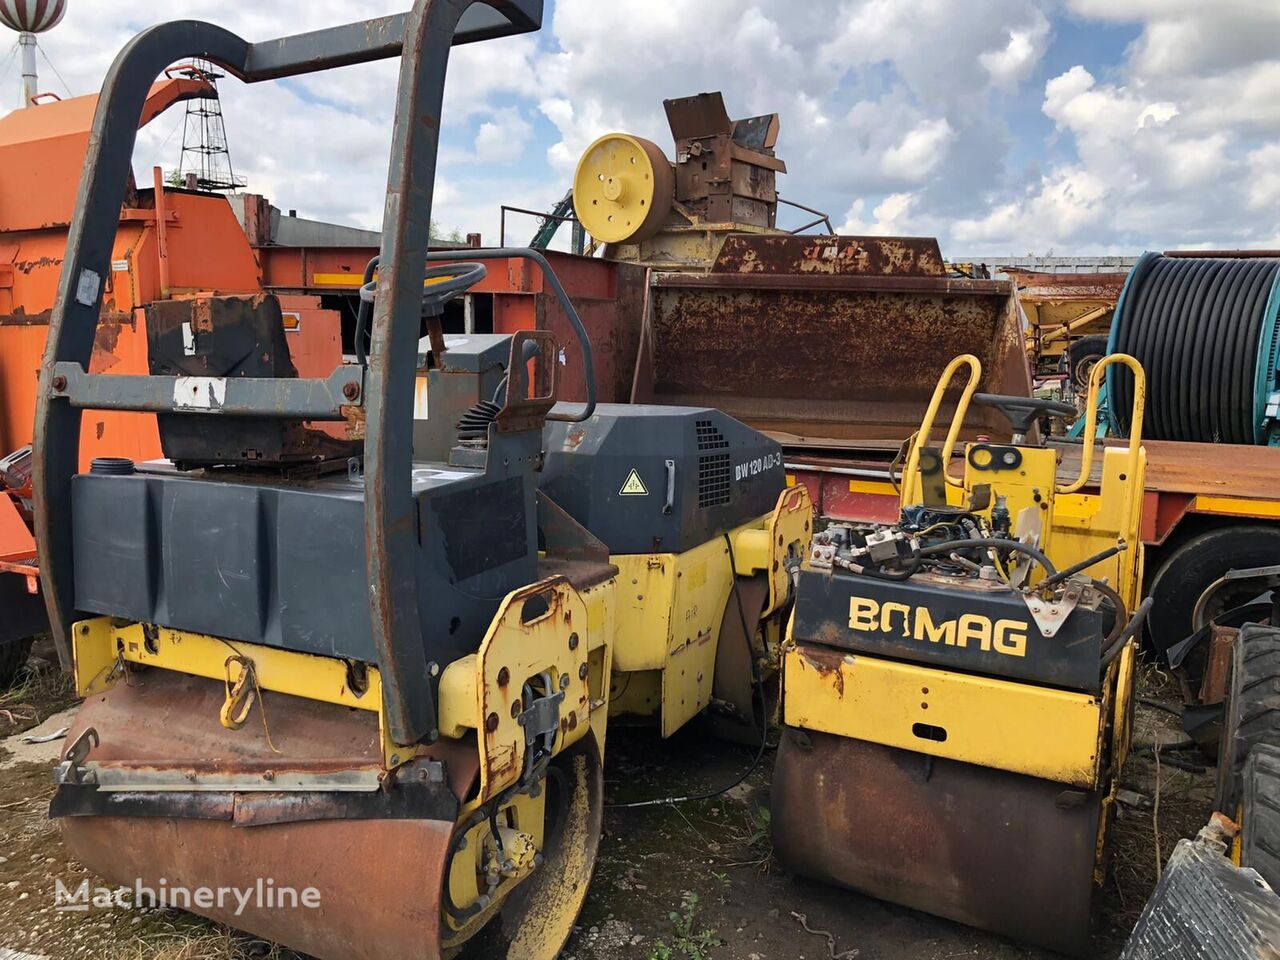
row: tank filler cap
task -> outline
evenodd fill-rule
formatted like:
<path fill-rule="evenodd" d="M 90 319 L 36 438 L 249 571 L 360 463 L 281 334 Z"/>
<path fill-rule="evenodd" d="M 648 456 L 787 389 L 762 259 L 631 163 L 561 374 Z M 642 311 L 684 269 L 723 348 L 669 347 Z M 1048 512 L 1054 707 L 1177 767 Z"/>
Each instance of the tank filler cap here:
<path fill-rule="evenodd" d="M 90 473 L 105 475 L 132 475 L 135 471 L 135 464 L 131 459 L 120 457 L 99 457 L 92 460 L 90 466 Z"/>

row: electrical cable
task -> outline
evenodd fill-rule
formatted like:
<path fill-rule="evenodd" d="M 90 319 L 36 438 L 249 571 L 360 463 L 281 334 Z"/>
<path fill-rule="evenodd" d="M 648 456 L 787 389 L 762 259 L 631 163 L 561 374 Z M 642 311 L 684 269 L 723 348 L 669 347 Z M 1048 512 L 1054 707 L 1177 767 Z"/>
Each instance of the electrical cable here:
<path fill-rule="evenodd" d="M 729 558 L 732 587 L 747 649 L 748 661 L 751 665 L 754 683 L 760 709 L 760 742 L 752 761 L 740 776 L 732 782 L 720 788 L 700 794 L 676 796 L 639 801 L 605 804 L 609 809 L 631 809 L 709 800 L 722 795 L 743 783 L 757 768 L 766 750 L 768 737 L 768 717 L 763 678 L 757 664 L 752 642 L 755 632 L 748 629 L 748 621 L 736 573 L 736 562 L 731 537 L 725 532 L 724 537 Z"/>
<path fill-rule="evenodd" d="M 1036 588 L 1043 588 L 1051 586 L 1072 576 L 1127 549 L 1127 545 L 1123 540 L 1100 552 L 1054 574 L 1038 584 Z"/>
<path fill-rule="evenodd" d="M 1280 285 L 1280 259 L 1267 257 L 1175 257 L 1147 254 L 1135 268 L 1113 321 L 1112 352 L 1132 354 L 1147 371 L 1148 389 L 1144 434 L 1148 439 L 1249 444 L 1256 443 L 1256 388 L 1263 334 L 1275 319 L 1266 314 L 1271 295 Z M 1134 380 L 1130 371 L 1117 368 L 1109 377 L 1114 387 L 1111 409 L 1122 434 L 1129 432 Z"/>
<path fill-rule="evenodd" d="M 72 90 L 63 78 L 41 45 L 37 44 L 36 47 L 47 64 L 61 83 L 70 98 L 75 96 Z"/>
<path fill-rule="evenodd" d="M 0 87 L 7 79 L 11 68 L 16 60 L 19 49 L 19 44 L 15 42 L 10 49 L 9 55 L 5 61 L 3 69 L 0 73 Z"/>

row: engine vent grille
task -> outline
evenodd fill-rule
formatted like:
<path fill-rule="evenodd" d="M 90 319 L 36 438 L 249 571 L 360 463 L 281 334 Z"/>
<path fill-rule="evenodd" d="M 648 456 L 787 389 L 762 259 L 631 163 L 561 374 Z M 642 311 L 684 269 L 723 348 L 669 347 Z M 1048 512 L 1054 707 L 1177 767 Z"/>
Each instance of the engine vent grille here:
<path fill-rule="evenodd" d="M 699 459 L 698 505 L 702 508 L 729 503 L 731 498 L 731 487 L 730 482 L 731 470 L 729 453 L 703 455 Z"/>
<path fill-rule="evenodd" d="M 703 419 L 695 421 L 697 444 L 698 451 L 722 449 L 728 448 L 728 442 L 712 421 Z"/>

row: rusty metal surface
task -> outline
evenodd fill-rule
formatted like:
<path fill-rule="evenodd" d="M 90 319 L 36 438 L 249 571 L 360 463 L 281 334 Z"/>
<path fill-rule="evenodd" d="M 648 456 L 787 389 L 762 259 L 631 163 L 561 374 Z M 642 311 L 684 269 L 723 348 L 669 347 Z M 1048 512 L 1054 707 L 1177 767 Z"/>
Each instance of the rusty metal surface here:
<path fill-rule="evenodd" d="M 194 911 L 326 960 L 373 960 L 438 955 L 441 884 L 452 821 L 419 819 L 360 819 L 237 827 L 228 822 L 147 817 L 76 817 L 62 821 L 63 837 L 77 858 L 94 872 L 116 883 L 131 884 L 137 879 L 154 889 L 160 885 L 252 888 L 259 879 L 272 880 L 275 887 L 315 888 L 320 891 L 320 908 L 270 909 L 251 904 L 237 917 L 234 902 Z M 104 694 L 89 697 L 77 715 L 66 742 L 71 743 L 90 725 L 100 733 L 100 743 L 88 758 L 160 766 L 190 760 L 230 771 L 273 763 L 282 770 L 291 766 L 376 763 L 379 755 L 376 716 L 267 692 L 264 701 L 267 728 L 256 715 L 238 731 L 222 729 L 217 716 L 224 695 L 220 683 L 160 670 L 136 672 Z M 470 786 L 476 770 L 474 747 L 443 760 L 450 765 L 449 786 L 461 797 Z M 398 857 L 396 883 L 387 883 L 386 858 L 391 850 Z"/>
<path fill-rule="evenodd" d="M 1017 285 L 1020 298 L 1025 300 L 1055 302 L 1082 301 L 1107 301 L 1113 303 L 1117 300 L 1123 288 L 1127 273 L 1095 273 L 1073 274 L 1046 273 L 1005 267 L 1004 271 Z"/>
<path fill-rule="evenodd" d="M 93 872 L 123 885 L 139 882 L 150 889 L 210 887 L 249 890 L 269 879 L 274 889 L 318 890 L 319 908 L 268 908 L 252 902 L 237 915 L 235 897 L 226 897 L 221 908 L 190 907 L 196 912 L 323 960 L 400 960 L 408 956 L 440 957 L 440 897 L 451 825 L 442 821 L 382 820 L 314 822 L 246 828 L 216 821 L 78 817 L 63 821 L 63 838 L 78 860 Z M 388 882 L 387 858 L 393 851 L 396 858 L 394 882 Z"/>
<path fill-rule="evenodd" d="M 1267 447 L 1151 440 L 1143 438 L 1148 460 L 1144 486 L 1148 492 L 1237 497 L 1273 500 L 1278 496 L 1274 450 Z M 1059 476 L 1069 478 L 1077 477 L 1081 456 L 1081 444 L 1055 443 L 1061 454 Z M 1101 457 L 1095 457 L 1093 483 L 1100 479 Z M 1124 439 L 1112 438 L 1106 441 L 1106 446 L 1122 446 L 1128 444 Z"/>
<path fill-rule="evenodd" d="M 1081 794 L 1082 802 L 1062 809 L 1056 802 L 1065 792 L 1060 784 L 881 746 L 787 727 L 780 741 L 772 789 L 774 851 L 788 868 L 797 873 L 1065 953 L 1088 956 L 1094 854 L 1101 797 Z"/>
<path fill-rule="evenodd" d="M 919 237 L 839 237 L 732 235 L 727 237 L 711 270 L 715 274 L 743 273 L 753 275 L 792 276 L 884 276 L 945 278 L 946 270 L 936 238 Z"/>
<path fill-rule="evenodd" d="M 901 441 L 916 429 L 944 362 L 961 353 L 975 353 L 984 363 L 983 391 L 1027 396 L 1031 385 L 1011 284 L 891 273 L 835 274 L 832 261 L 816 260 L 810 272 L 780 273 L 785 259 L 745 259 L 741 263 L 774 263 L 758 271 L 694 276 L 667 274 L 655 278 L 652 302 L 652 395 L 645 400 L 717 407 L 757 428 L 799 438 L 809 444 L 841 446 L 841 441 Z M 1010 435 L 1007 421 L 992 409 L 973 406 L 966 435 L 1005 439 Z M 812 249 L 813 238 L 733 237 L 726 241 L 759 250 Z"/>
<path fill-rule="evenodd" d="M 1222 704 L 1225 698 L 1229 678 L 1232 653 L 1239 631 L 1237 627 L 1223 626 L 1211 622 L 1209 626 L 1208 649 L 1203 679 L 1199 693 L 1200 702 L 1205 705 Z"/>

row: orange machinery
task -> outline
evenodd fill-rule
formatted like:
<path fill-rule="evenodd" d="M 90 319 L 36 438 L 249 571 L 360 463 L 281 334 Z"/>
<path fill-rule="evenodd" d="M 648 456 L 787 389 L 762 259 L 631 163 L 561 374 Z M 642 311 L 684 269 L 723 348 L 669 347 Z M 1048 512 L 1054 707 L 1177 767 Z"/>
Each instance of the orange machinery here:
<path fill-rule="evenodd" d="M 41 629 L 44 608 L 38 597 L 35 557 L 26 492 L 29 462 L 20 449 L 31 443 L 37 381 L 81 171 L 97 103 L 97 95 L 37 104 L 0 117 L 0 485 L 10 496 L 0 495 L 0 609 L 0 686 L 25 658 L 25 650 L 6 649 Z M 153 183 L 143 190 L 131 182 L 121 214 L 90 372 L 147 373 L 147 346 L 142 307 L 152 301 L 198 294 L 266 293 L 258 256 L 225 196 L 165 187 L 157 167 Z M 296 295 L 280 297 L 291 332 L 291 355 L 302 376 L 325 376 L 341 361 L 341 325 L 338 313 L 320 309 L 319 297 Z M 80 447 L 82 465 L 99 456 L 122 456 L 141 461 L 162 456 L 154 415 L 95 411 L 87 413 Z M 152 86 L 142 117 L 145 124 L 179 101 L 217 96 L 207 81 L 175 75 Z M 365 249 L 364 261 L 376 251 Z"/>

